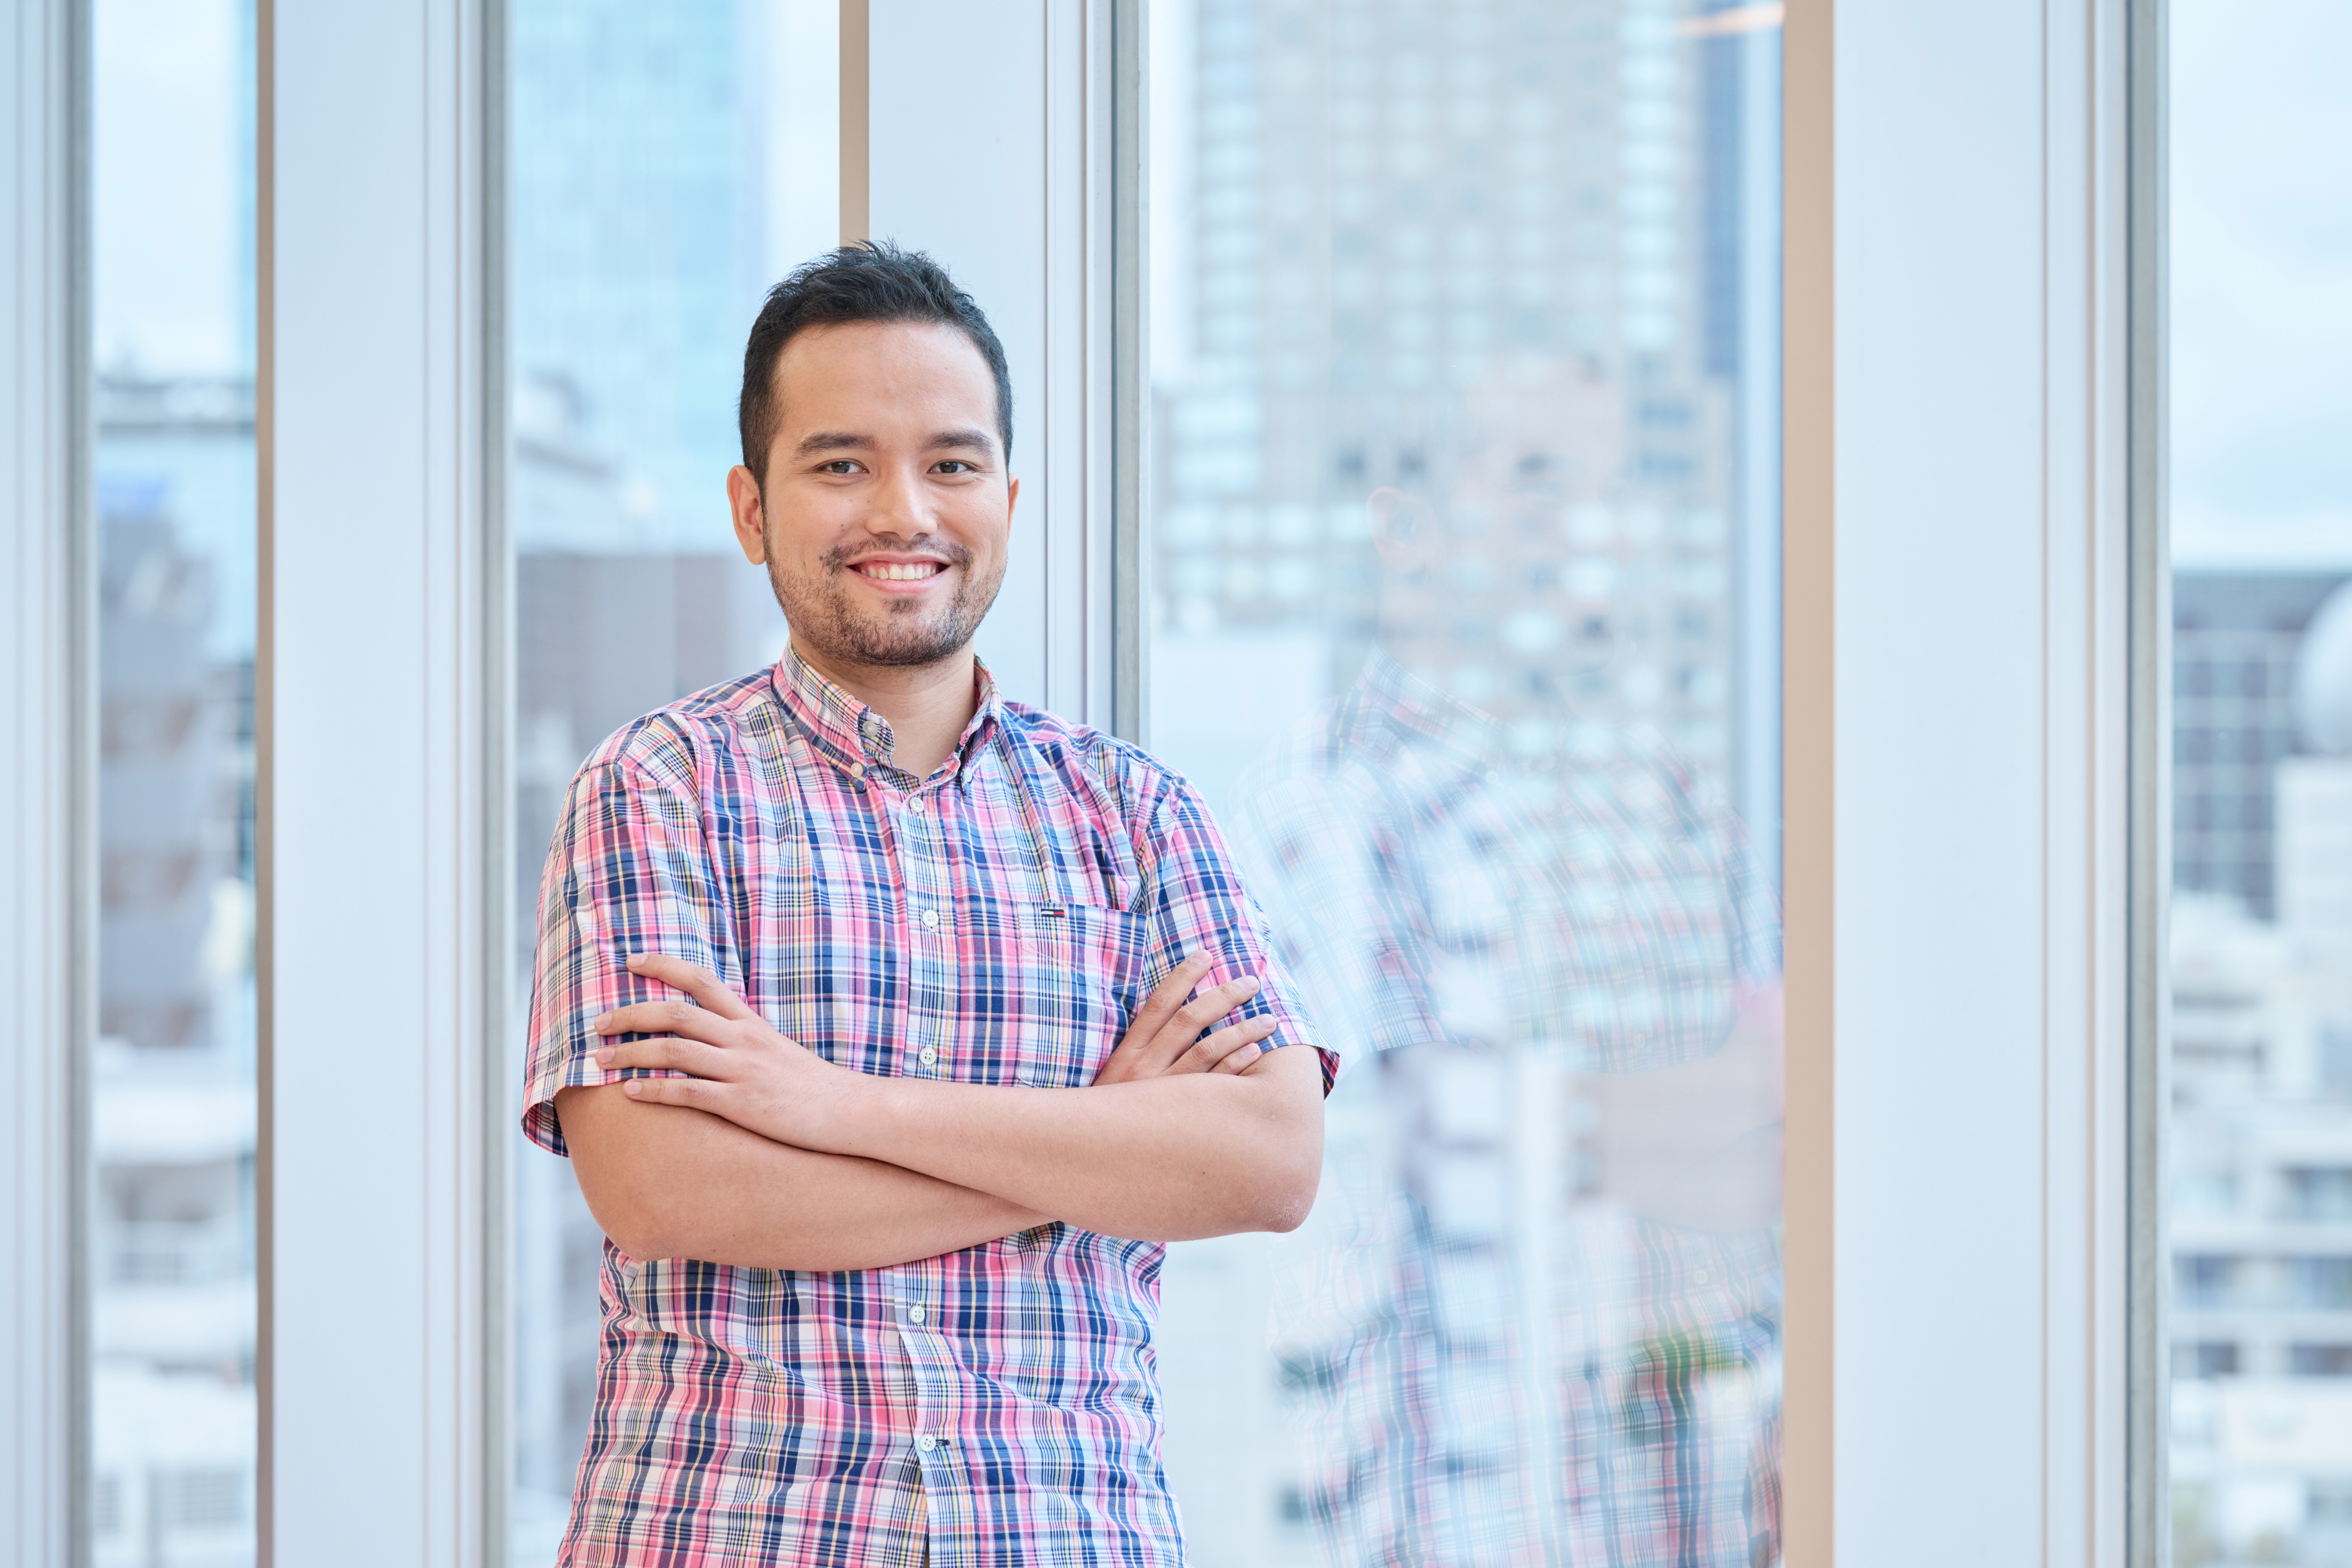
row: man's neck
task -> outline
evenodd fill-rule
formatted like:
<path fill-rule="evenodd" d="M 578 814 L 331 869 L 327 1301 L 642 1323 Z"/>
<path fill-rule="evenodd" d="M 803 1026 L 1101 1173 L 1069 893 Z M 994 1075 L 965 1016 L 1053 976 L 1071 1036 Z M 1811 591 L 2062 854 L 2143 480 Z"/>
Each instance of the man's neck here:
<path fill-rule="evenodd" d="M 926 779 L 952 752 L 978 707 L 974 655 L 967 648 L 933 664 L 909 667 L 864 665 L 845 661 L 795 642 L 800 657 L 819 673 L 881 715 L 891 726 L 894 738 L 893 766 Z"/>

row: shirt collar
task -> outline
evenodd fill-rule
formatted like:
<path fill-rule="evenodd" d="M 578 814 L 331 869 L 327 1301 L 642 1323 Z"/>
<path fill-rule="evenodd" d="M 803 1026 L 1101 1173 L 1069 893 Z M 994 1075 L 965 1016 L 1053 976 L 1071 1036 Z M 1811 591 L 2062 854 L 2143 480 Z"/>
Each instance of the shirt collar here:
<path fill-rule="evenodd" d="M 772 676 L 773 688 L 787 712 L 820 752 L 843 769 L 861 778 L 868 768 L 893 768 L 895 732 L 887 719 L 818 671 L 789 641 Z M 944 767 L 951 775 L 998 714 L 999 700 L 992 673 L 975 658 L 976 708 Z"/>

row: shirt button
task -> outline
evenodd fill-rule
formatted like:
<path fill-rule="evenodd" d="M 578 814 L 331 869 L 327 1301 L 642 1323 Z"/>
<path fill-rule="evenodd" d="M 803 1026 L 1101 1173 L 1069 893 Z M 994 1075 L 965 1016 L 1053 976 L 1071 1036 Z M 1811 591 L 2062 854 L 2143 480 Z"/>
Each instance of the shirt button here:
<path fill-rule="evenodd" d="M 1699 1285 L 1705 1285 L 1708 1283 L 1709 1278 L 1708 1272 L 1705 1269 L 1696 1270 L 1693 1276 L 1694 1282 Z"/>
<path fill-rule="evenodd" d="M 929 1453 L 937 1447 L 937 1440 L 934 1436 L 927 1434 L 919 1436 L 918 1440 L 918 1447 L 921 1451 Z"/>
<path fill-rule="evenodd" d="M 940 923 L 938 912 L 934 910 L 925 910 L 920 916 L 923 925 L 928 929 L 936 930 Z"/>
<path fill-rule="evenodd" d="M 915 812 L 919 813 L 925 810 L 925 802 L 922 796 L 910 797 L 908 804 L 909 809 Z"/>
<path fill-rule="evenodd" d="M 936 1049 L 926 1047 L 919 1052 L 919 1060 L 921 1065 L 928 1068 L 936 1065 L 937 1054 Z M 919 1321 L 919 1310 L 917 1317 Z"/>
<path fill-rule="evenodd" d="M 908 1316 L 911 1321 L 919 1324 L 925 1321 L 926 1313 L 924 1308 L 919 1305 L 915 1305 L 908 1309 Z"/>

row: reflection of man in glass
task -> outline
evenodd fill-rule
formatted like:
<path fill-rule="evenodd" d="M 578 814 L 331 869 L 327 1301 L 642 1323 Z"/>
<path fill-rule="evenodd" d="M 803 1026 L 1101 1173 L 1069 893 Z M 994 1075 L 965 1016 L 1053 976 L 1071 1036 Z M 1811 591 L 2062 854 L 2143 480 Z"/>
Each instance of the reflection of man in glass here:
<path fill-rule="evenodd" d="M 561 1562 L 568 1565 L 1180 1563 L 1183 1549 L 1162 1472 L 1152 1342 L 1161 1241 L 1297 1226 L 1313 1198 L 1329 1068 L 1296 1014 L 1222 842 L 1191 789 L 1131 745 L 999 697 L 971 643 L 1003 577 L 1014 497 L 1006 360 L 982 314 L 925 258 L 858 246 L 809 265 L 771 293 L 746 350 L 740 466 L 728 477 L 738 538 L 785 607 L 792 644 L 778 666 L 682 700 L 624 728 L 592 754 L 574 781 L 544 875 L 525 1127 L 541 1145 L 570 1155 L 607 1243 L 596 1404 Z"/>
<path fill-rule="evenodd" d="M 1295 1242 L 1276 1342 L 1316 1452 L 1307 1512 L 1339 1563 L 1754 1564 L 1777 1557 L 1779 1043 L 1776 921 L 1751 884 L 1741 832 L 1712 785 L 1655 735 L 1580 715 L 1578 693 L 1620 689 L 1675 632 L 1622 585 L 1671 559 L 1671 541 L 1625 537 L 1674 519 L 1634 514 L 1617 488 L 1614 393 L 1557 366 L 1471 396 L 1448 462 L 1411 492 L 1382 488 L 1369 501 L 1381 571 L 1378 645 L 1351 689 L 1239 786 L 1234 837 L 1307 997 L 1333 1036 L 1378 1052 L 1333 1097 L 1321 1204 Z"/>

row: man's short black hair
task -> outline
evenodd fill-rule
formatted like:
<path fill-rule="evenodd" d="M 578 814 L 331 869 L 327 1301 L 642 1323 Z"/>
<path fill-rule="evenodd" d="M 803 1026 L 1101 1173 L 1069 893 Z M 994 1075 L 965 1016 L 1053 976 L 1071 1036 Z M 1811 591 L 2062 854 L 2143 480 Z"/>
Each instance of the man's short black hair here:
<path fill-rule="evenodd" d="M 778 419 L 773 374 L 780 355 L 793 336 L 813 327 L 861 322 L 942 323 L 959 328 L 981 353 L 994 378 L 999 437 L 1007 460 L 1012 447 L 1013 401 L 1007 360 L 1002 345 L 980 307 L 926 253 L 903 250 L 889 240 L 854 242 L 806 262 L 771 289 L 749 333 L 739 409 L 742 462 L 763 485 L 765 461 Z"/>

